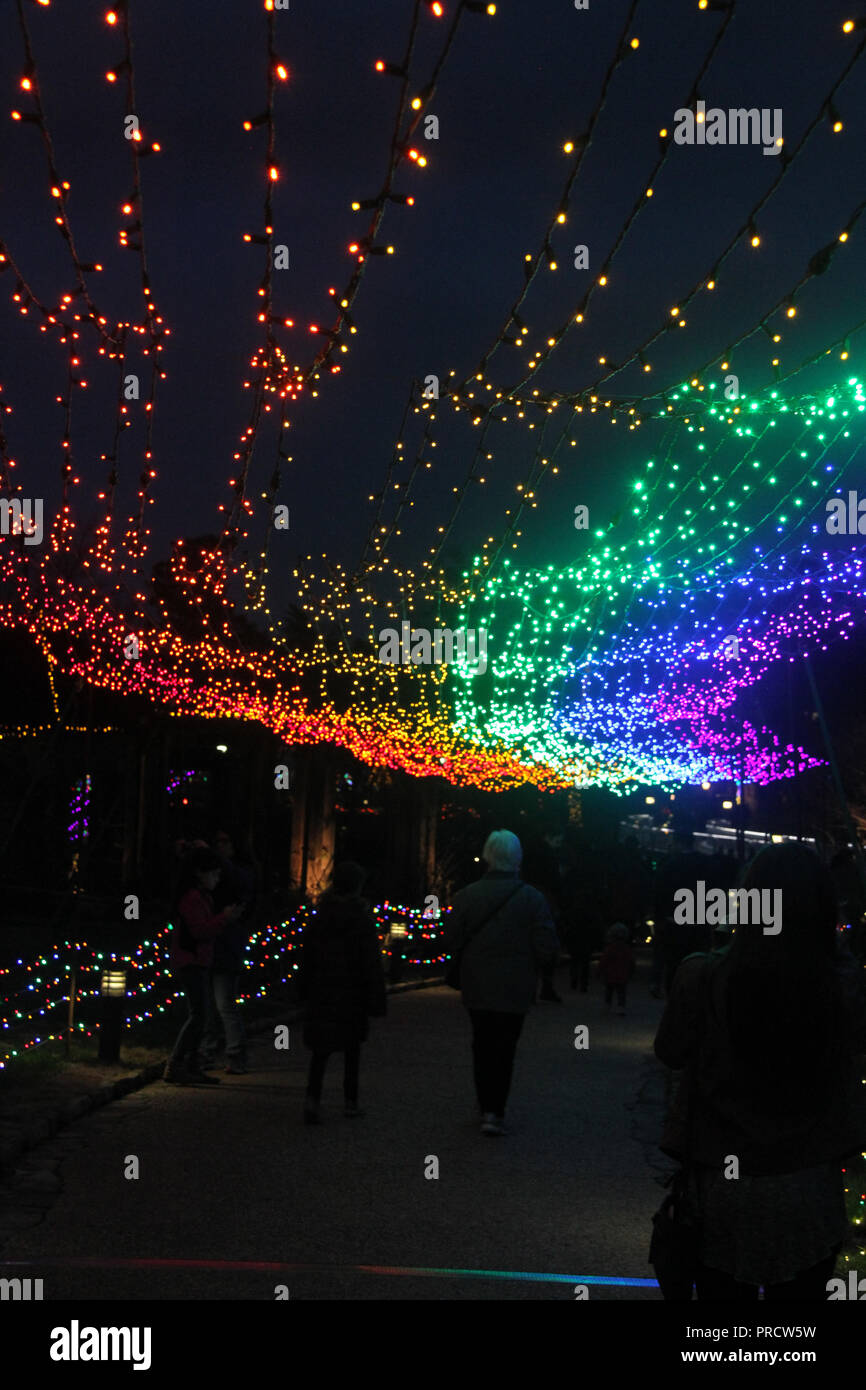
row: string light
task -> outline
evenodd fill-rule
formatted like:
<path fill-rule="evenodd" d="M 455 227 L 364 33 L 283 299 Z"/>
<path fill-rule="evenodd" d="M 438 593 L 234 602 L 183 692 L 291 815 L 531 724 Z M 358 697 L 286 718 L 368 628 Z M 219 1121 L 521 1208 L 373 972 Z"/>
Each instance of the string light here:
<path fill-rule="evenodd" d="M 44 1044 L 68 1037 L 66 1018 L 73 969 L 78 1012 L 91 1013 L 100 996 L 100 976 L 108 965 L 124 965 L 129 977 L 125 1002 L 130 1011 L 124 1022 L 127 1030 L 167 1013 L 184 997 L 169 966 L 172 928 L 170 921 L 150 939 L 142 941 L 127 956 L 95 950 L 85 941 L 66 940 L 28 962 L 20 959 L 11 966 L 0 968 L 0 1069 Z M 242 1004 L 267 998 L 270 992 L 289 983 L 299 967 L 303 934 L 317 913 L 304 905 L 287 919 L 251 933 L 245 954 L 243 974 L 237 998 Z M 448 957 L 442 947 L 449 908 L 429 910 L 385 902 L 372 909 L 384 959 L 400 954 L 404 968 L 440 973 Z M 75 1033 L 88 1039 L 98 1033 L 98 1025 L 79 1019 L 73 1024 Z"/>
<path fill-rule="evenodd" d="M 815 123 L 777 165 L 775 182 L 688 292 L 664 301 L 664 325 L 630 351 L 594 352 L 601 372 L 569 393 L 541 392 L 529 380 L 587 317 L 591 296 L 620 282 L 611 266 L 673 147 L 664 127 L 659 158 L 588 290 L 555 331 L 534 330 L 528 375 L 510 388 L 489 378 L 488 359 L 500 344 L 529 349 L 523 302 L 541 262 L 556 270 L 555 230 L 566 222 L 574 183 L 604 106 L 609 78 L 635 47 L 632 6 L 587 129 L 563 148 L 573 157 L 566 184 L 534 253 L 526 253 L 523 286 L 493 347 L 462 380 L 450 372 L 443 401 L 475 431 L 465 478 L 419 572 L 395 564 L 386 551 L 413 505 L 412 487 L 430 466 L 439 415 L 414 387 L 403 419 L 422 436 L 416 450 L 401 427 L 359 571 L 307 556 L 296 572 L 304 647 L 290 625 L 270 622 L 266 591 L 267 539 L 255 565 L 246 556 L 254 510 L 269 516 L 289 455 L 284 435 L 299 399 L 315 399 L 358 333 L 354 300 L 369 261 L 397 252 L 380 227 L 391 202 L 412 207 L 415 194 L 399 191 L 427 161 L 412 140 L 465 12 L 492 13 L 495 6 L 458 5 L 432 71 L 422 83 L 413 71 L 413 28 L 402 60 L 380 68 L 401 80 L 388 169 L 378 191 L 351 204 L 371 214 L 365 232 L 348 243 L 353 261 L 346 284 L 328 289 L 328 317 L 300 321 L 308 358 L 295 363 L 277 338 L 297 321 L 274 302 L 273 253 L 281 166 L 276 154 L 274 92 L 290 71 L 274 48 L 274 18 L 267 6 L 267 105 L 244 128 L 268 133 L 255 158 L 263 176 L 263 221 L 243 239 L 265 258 L 253 301 L 262 339 L 249 361 L 250 410 L 234 457 L 218 542 L 174 545 L 163 589 L 148 608 L 140 577 L 149 537 L 146 517 L 156 474 L 151 445 L 160 353 L 169 334 L 152 296 L 145 252 L 140 161 L 143 141 L 129 141 L 134 180 L 121 207 L 120 243 L 136 254 L 146 309 L 139 320 L 111 321 L 89 297 L 86 278 L 100 263 L 80 260 L 69 237 L 75 280 L 58 304 L 41 304 L 8 248 L 0 249 L 24 332 L 42 331 L 64 350 L 62 465 L 63 503 L 39 561 L 7 537 L 0 555 L 0 616 L 36 638 L 51 666 L 101 689 L 144 696 L 176 717 L 255 719 L 289 742 L 334 742 L 369 763 L 480 787 L 602 785 L 620 789 L 639 773 L 673 785 L 717 775 L 741 755 L 757 782 L 791 775 L 817 761 L 804 749 L 779 747 L 766 727 L 730 727 L 737 693 L 754 687 L 794 640 L 844 640 L 859 617 L 860 570 L 801 539 L 821 499 L 803 491 L 818 484 L 826 453 L 817 425 L 862 411 L 859 379 L 839 386 L 840 408 L 768 391 L 727 402 L 710 376 L 721 355 L 691 369 L 683 381 L 655 386 L 652 346 L 661 335 L 692 326 L 689 307 L 704 289 L 716 288 L 723 264 L 747 236 L 758 251 L 757 218 L 795 161 Z M 633 482 L 626 505 L 596 531 L 580 564 L 544 575 L 500 558 L 520 541 L 522 518 L 538 508 L 539 490 L 580 415 L 602 415 L 631 429 L 670 416 L 695 451 L 686 474 L 678 457 Z M 151 358 L 151 387 L 142 406 L 146 429 L 137 508 L 120 543 L 111 529 L 119 450 L 132 421 L 118 389 L 114 439 L 106 445 L 105 515 L 84 562 L 115 585 L 58 579 L 56 565 L 74 534 L 73 395 L 90 386 L 85 329 L 121 376 L 134 350 Z M 520 423 L 534 435 L 530 461 L 500 528 L 489 525 L 467 572 L 447 582 L 437 566 L 460 506 L 491 474 L 493 425 Z M 375 635 L 383 619 L 396 626 L 417 600 L 455 626 L 489 628 L 497 643 L 484 679 L 455 663 L 439 669 L 392 669 L 379 662 Z M 777 345 L 789 319 L 807 317 L 806 283 L 824 274 L 864 210 L 858 205 L 835 241 L 816 250 L 799 280 L 724 350 L 722 371 L 752 333 L 768 335 L 777 385 L 790 363 Z M 724 628 L 717 609 L 737 600 L 749 631 L 769 651 L 736 682 L 715 655 Z M 752 459 L 756 429 L 776 429 L 784 417 L 814 431 L 805 458 Z M 244 582 L 249 611 L 268 616 L 270 651 L 246 649 L 230 590 L 236 576 Z M 279 414 L 277 456 L 267 486 L 253 495 L 250 464 L 265 418 Z M 127 14 L 107 28 L 123 43 L 113 73 L 126 75 L 128 110 L 136 109 Z M 700 434 L 714 431 L 739 451 L 740 461 L 723 480 Z M 36 70 L 25 42 L 25 116 L 46 130 Z M 49 155 L 51 214 L 63 230 L 68 189 Z M 632 397 L 610 394 L 610 380 L 634 364 L 643 384 Z M 694 85 L 696 92 L 732 15 L 728 8 Z M 833 97 L 861 51 L 857 49 L 815 120 L 834 112 Z M 4 478 L 15 477 L 4 436 L 0 450 Z M 617 699 L 601 698 L 592 683 L 603 675 Z M 854 326 L 844 336 L 840 360 L 847 360 Z M 139 648 L 135 660 L 123 655 L 131 635 Z"/>

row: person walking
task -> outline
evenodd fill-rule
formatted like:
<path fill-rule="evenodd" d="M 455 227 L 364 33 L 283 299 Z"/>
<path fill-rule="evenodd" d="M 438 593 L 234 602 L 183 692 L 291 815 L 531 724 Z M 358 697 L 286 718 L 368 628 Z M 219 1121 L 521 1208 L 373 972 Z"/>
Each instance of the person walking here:
<path fill-rule="evenodd" d="M 584 993 L 588 992 L 592 954 L 601 944 L 602 924 L 602 915 L 596 899 L 592 893 L 579 887 L 573 895 L 564 935 L 570 958 L 569 973 L 570 988 Z"/>
<path fill-rule="evenodd" d="M 327 1063 L 333 1051 L 344 1053 L 344 1115 L 352 1119 L 364 1114 L 358 1107 L 360 1048 L 369 1035 L 369 1018 L 386 1015 L 386 990 L 381 951 L 372 914 L 361 893 L 365 875 L 361 866 L 347 860 L 335 868 L 331 890 L 323 895 L 304 934 L 298 990 L 304 1007 L 303 1042 L 311 1052 L 304 1111 L 305 1124 L 321 1124 L 321 1095 Z"/>
<path fill-rule="evenodd" d="M 245 1074 L 247 1070 L 246 1036 L 237 1000 L 257 892 L 256 874 L 252 866 L 237 861 L 234 837 L 224 830 L 217 832 L 214 843 L 220 861 L 221 875 L 214 893 L 214 902 L 217 912 L 226 904 L 236 903 L 242 910 L 213 941 L 213 961 L 207 994 L 206 1023 L 199 1050 L 201 1069 L 213 1066 L 220 1048 L 220 1022 L 225 1039 L 226 1074 Z"/>
<path fill-rule="evenodd" d="M 619 1015 L 626 1015 L 626 992 L 627 984 L 635 970 L 635 962 L 634 953 L 629 942 L 629 927 L 621 922 L 616 922 L 608 930 L 606 937 L 606 944 L 599 961 L 599 973 L 605 987 L 605 1010 L 610 1009 L 615 991 L 617 999 L 617 1011 Z"/>
<path fill-rule="evenodd" d="M 665 1065 L 685 1073 L 659 1147 L 685 1164 L 687 1197 L 698 1229 L 697 1299 L 755 1301 L 763 1285 L 765 1300 L 823 1300 L 847 1229 L 842 1170 L 846 1158 L 866 1148 L 866 1108 L 855 1056 L 866 1048 L 866 997 L 860 967 L 837 949 L 835 897 L 831 873 L 807 846 L 790 843 L 763 849 L 746 869 L 743 888 L 782 892 L 781 928 L 766 933 L 760 920 L 740 921 L 729 948 L 687 956 L 678 968 L 655 1041 L 655 1054 Z"/>
<path fill-rule="evenodd" d="M 519 879 L 523 851 L 518 837 L 508 830 L 497 830 L 488 837 L 481 854 L 488 870 L 482 878 L 455 894 L 445 949 L 459 958 L 459 983 L 472 1028 L 474 1078 L 481 1114 L 481 1132 L 492 1137 L 505 1134 L 505 1110 L 510 1089 L 516 1048 L 526 1014 L 535 1000 L 537 973 L 557 962 L 558 942 L 552 917 L 545 896 Z"/>
<path fill-rule="evenodd" d="M 203 1073 L 198 1062 L 198 1050 L 206 1018 L 208 975 L 213 960 L 213 942 L 222 931 L 240 916 L 243 909 L 237 904 L 229 904 L 219 913 L 215 913 L 212 895 L 220 877 L 220 860 L 207 848 L 199 847 L 191 851 L 181 866 L 174 917 L 170 957 L 171 970 L 176 974 L 187 1001 L 189 1014 L 179 1033 L 164 1072 L 164 1080 L 176 1084 L 219 1084 L 218 1079 Z"/>
<path fill-rule="evenodd" d="M 563 895 L 563 875 L 560 857 L 562 846 L 562 836 L 552 824 L 546 830 L 540 843 L 535 846 L 532 855 L 532 873 L 524 867 L 526 880 L 541 892 L 546 899 L 559 943 Z M 554 973 L 559 954 L 557 950 L 557 957 L 540 970 L 540 989 L 537 1002 L 563 1003 L 562 997 L 556 991 Z"/>

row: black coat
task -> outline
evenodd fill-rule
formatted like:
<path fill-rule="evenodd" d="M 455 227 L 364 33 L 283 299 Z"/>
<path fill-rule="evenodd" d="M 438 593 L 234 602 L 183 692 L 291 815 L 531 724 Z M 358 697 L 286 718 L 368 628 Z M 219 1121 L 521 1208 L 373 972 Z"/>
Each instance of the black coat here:
<path fill-rule="evenodd" d="M 857 1057 L 866 1050 L 866 992 L 862 970 L 854 960 L 842 955 L 833 963 L 839 1024 L 845 1042 L 837 1065 L 827 1073 L 823 1091 L 779 1112 L 744 1094 L 734 1079 L 732 1042 L 728 1022 L 728 989 L 737 964 L 732 947 L 713 955 L 696 954 L 683 961 L 678 970 L 653 1044 L 656 1055 L 667 1067 L 684 1073 L 660 1145 L 666 1154 L 720 1171 L 728 1155 L 737 1154 L 743 1174 L 757 1176 L 789 1173 L 848 1158 L 866 1147 L 866 1098 Z"/>
<path fill-rule="evenodd" d="M 303 1040 L 308 1049 L 339 1051 L 349 1045 L 362 1042 L 368 1037 L 368 1016 L 384 1016 L 386 1009 L 385 979 L 380 946 L 369 908 L 359 896 L 343 897 L 326 893 L 304 933 L 299 981 L 300 996 L 304 1006 Z"/>

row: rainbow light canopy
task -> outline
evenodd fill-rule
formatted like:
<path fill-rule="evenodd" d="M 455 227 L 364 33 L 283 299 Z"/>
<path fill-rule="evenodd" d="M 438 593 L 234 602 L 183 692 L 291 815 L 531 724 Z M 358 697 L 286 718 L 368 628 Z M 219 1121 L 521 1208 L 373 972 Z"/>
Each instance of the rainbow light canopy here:
<path fill-rule="evenodd" d="M 61 233 L 53 276 L 23 263 L 33 248 L 0 241 L 0 275 L 23 344 L 62 365 L 65 385 L 46 412 L 59 426 L 60 503 L 36 546 L 15 513 L 30 490 L 13 454 L 14 402 L 0 381 L 0 622 L 26 630 L 45 655 L 53 687 L 57 673 L 188 716 L 256 721 L 288 743 L 331 742 L 369 763 L 483 788 L 603 786 L 622 793 L 641 781 L 669 788 L 719 779 L 767 783 L 818 765 L 810 751 L 786 743 L 753 712 L 776 667 L 849 638 L 866 620 L 858 470 L 866 400 L 849 345 L 866 323 L 853 321 L 795 366 L 798 331 L 833 263 L 850 266 L 865 199 L 844 210 L 792 280 L 767 292 L 744 330 L 727 320 L 705 331 L 706 361 L 683 378 L 684 352 L 695 364 L 702 306 L 723 304 L 747 257 L 762 256 L 775 191 L 795 178 L 807 145 L 852 139 L 836 107 L 866 47 L 859 20 L 840 25 L 834 80 L 803 113 L 802 132 L 765 171 L 769 181 L 725 245 L 706 244 L 707 261 L 680 293 L 651 308 L 645 337 L 607 356 L 623 247 L 669 198 L 668 164 L 684 154 L 666 126 L 656 132 L 657 154 L 608 248 L 593 249 L 593 270 L 536 317 L 533 290 L 571 256 L 570 200 L 582 197 L 581 167 L 616 91 L 631 90 L 618 68 L 653 60 L 626 15 L 581 138 L 564 140 L 567 169 L 532 251 L 519 253 L 506 323 L 465 374 L 414 382 L 361 560 L 354 573 L 333 560 L 298 562 L 294 614 L 274 619 L 268 606 L 269 562 L 279 529 L 283 480 L 292 462 L 284 433 L 297 413 L 334 389 L 357 346 L 370 258 L 384 270 L 394 250 L 389 225 L 406 226 L 428 158 L 417 130 L 452 51 L 477 16 L 495 20 L 496 5 L 410 6 L 406 66 L 370 56 L 397 104 L 382 186 L 353 192 L 348 264 L 311 323 L 297 324 L 275 253 L 286 251 L 275 225 L 289 210 L 277 135 L 290 69 L 278 51 L 278 15 L 265 0 L 260 29 L 262 75 L 243 126 L 261 185 L 238 251 L 251 258 L 245 311 L 257 337 L 245 364 L 246 421 L 227 447 L 231 469 L 214 536 L 175 541 L 169 561 L 154 565 L 149 522 L 162 468 L 157 419 L 175 344 L 150 272 L 144 189 L 163 148 L 156 129 L 132 132 L 113 230 L 96 241 L 135 268 L 137 310 L 129 320 L 112 313 L 101 260 L 83 261 L 76 247 L 72 185 L 52 133 L 29 9 L 18 6 L 22 69 L 12 121 L 21 159 L 49 157 L 44 216 Z M 659 442 L 629 483 L 591 509 L 578 507 L 568 562 L 532 566 L 514 556 L 543 481 L 559 471 L 558 454 L 591 417 L 608 420 L 635 441 Z M 528 471 L 499 522 L 484 516 L 484 537 L 459 581 L 446 573 L 442 553 L 461 507 L 497 471 L 489 436 L 503 425 L 532 443 Z M 422 525 L 413 498 L 449 409 L 477 433 L 463 484 L 440 487 L 452 506 L 426 552 L 413 530 L 408 568 L 388 554 L 408 523 Z M 112 66 L 100 77 L 124 114 L 136 106 L 129 5 L 104 13 Z M 703 90 L 737 7 L 700 4 L 700 62 L 683 92 Z M 585 361 L 574 392 L 541 390 L 542 375 L 566 344 L 593 332 L 604 352 Z M 79 393 L 103 392 L 101 456 L 81 439 Z M 831 357 L 841 379 L 823 393 L 786 389 L 800 373 Z M 87 787 L 75 794 L 70 833 L 86 834 Z M 772 384 L 749 395 L 755 343 Z M 410 638 L 386 659 L 382 634 L 407 624 Z M 432 637 L 437 631 L 464 634 L 463 653 Z M 414 461 L 407 443 L 414 427 L 424 427 Z M 263 478 L 252 467 L 268 447 L 272 452 Z M 613 382 L 636 385 L 632 395 L 609 395 Z M 418 23 L 428 25 L 429 45 L 413 43 Z M 232 350 L 238 323 L 221 327 Z M 686 345 L 670 366 L 667 345 Z M 862 159 L 851 149 L 852 185 Z"/>

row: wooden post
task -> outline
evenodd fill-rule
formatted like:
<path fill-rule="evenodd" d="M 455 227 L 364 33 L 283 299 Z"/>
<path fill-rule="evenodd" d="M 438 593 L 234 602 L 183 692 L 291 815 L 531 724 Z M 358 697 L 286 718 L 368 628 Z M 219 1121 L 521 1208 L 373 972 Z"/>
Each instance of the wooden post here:
<path fill-rule="evenodd" d="M 427 778 L 422 780 L 422 815 L 420 827 L 419 859 L 421 880 L 420 889 L 422 901 L 436 885 L 437 851 L 437 840 L 440 788 L 438 780 Z"/>
<path fill-rule="evenodd" d="M 77 963 L 73 962 L 70 974 L 70 985 L 67 1018 L 67 1027 L 64 1042 L 64 1051 L 67 1061 L 71 1054 L 71 1041 L 74 1024 L 74 1014 L 77 989 Z"/>

